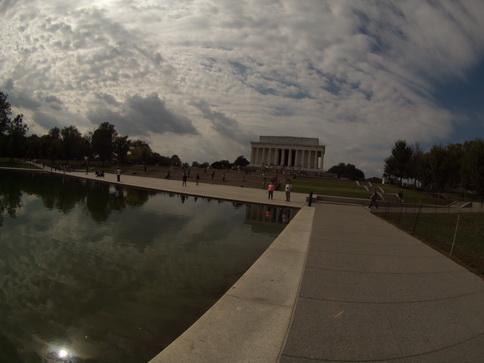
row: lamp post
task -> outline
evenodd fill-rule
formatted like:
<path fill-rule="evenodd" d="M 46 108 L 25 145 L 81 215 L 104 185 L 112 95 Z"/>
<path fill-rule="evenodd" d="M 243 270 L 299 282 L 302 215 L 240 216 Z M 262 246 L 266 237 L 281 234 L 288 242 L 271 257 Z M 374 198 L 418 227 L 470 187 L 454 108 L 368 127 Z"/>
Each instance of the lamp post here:
<path fill-rule="evenodd" d="M 86 169 L 86 175 L 88 175 L 89 167 L 88 160 L 89 162 L 89 160 L 88 156 L 85 156 L 84 159 L 85 159 Z"/>

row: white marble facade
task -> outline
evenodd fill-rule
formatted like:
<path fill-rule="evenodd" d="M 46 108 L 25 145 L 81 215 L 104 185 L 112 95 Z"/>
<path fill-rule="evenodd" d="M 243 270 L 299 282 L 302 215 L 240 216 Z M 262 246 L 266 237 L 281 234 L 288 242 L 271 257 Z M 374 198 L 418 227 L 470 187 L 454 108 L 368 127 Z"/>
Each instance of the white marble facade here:
<path fill-rule="evenodd" d="M 323 162 L 325 150 L 325 146 L 319 144 L 319 139 L 315 138 L 308 138 L 284 136 L 260 136 L 258 142 L 251 142 L 251 156 L 250 161 L 252 166 L 270 166 L 309 170 L 319 170 L 323 169 Z"/>

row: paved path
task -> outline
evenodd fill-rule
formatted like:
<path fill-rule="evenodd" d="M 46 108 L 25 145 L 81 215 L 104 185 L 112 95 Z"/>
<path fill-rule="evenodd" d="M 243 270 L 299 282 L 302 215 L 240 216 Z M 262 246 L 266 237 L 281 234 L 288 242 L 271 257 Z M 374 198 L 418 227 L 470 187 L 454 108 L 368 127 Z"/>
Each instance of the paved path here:
<path fill-rule="evenodd" d="M 281 191 L 275 191 L 273 200 L 269 201 L 267 198 L 267 193 L 263 188 L 259 189 L 218 184 L 200 183 L 197 185 L 192 176 L 186 186 L 182 186 L 182 180 L 154 178 L 142 176 L 121 174 L 119 184 L 116 180 L 116 175 L 107 172 L 104 177 L 96 177 L 91 171 L 88 175 L 84 172 L 69 172 L 64 175 L 95 180 L 101 182 L 105 182 L 123 186 L 131 186 L 154 190 L 158 190 L 189 195 L 220 199 L 262 204 L 269 203 L 277 206 L 302 207 L 306 202 L 307 195 L 299 193 L 291 193 L 291 202 L 285 202 L 285 194 Z M 47 167 L 43 170 L 51 171 Z M 61 172 L 55 172 L 59 174 L 65 174 Z"/>
<path fill-rule="evenodd" d="M 446 257 L 373 215 L 361 207 L 315 204 L 316 208 L 307 262 L 293 320 L 280 362 L 344 362 L 381 361 L 416 362 L 484 362 L 484 281 Z"/>
<path fill-rule="evenodd" d="M 178 340 L 152 361 L 157 362 L 360 362 L 364 361 L 419 362 L 484 362 L 484 281 L 434 250 L 377 217 L 361 206 L 316 203 L 310 208 L 305 206 L 267 251 L 218 303 Z M 217 185 L 189 183 L 187 187 L 181 187 L 181 181 L 164 180 L 123 175 L 120 184 L 230 200 L 267 203 L 267 196 L 264 190 Z M 304 207 L 306 195 L 294 193 L 291 202 L 285 202 L 283 193 L 276 193 L 273 204 Z M 115 176 L 110 174 L 98 179 L 91 174 L 87 178 L 116 183 Z M 85 173 L 73 173 L 74 177 L 86 177 Z"/>

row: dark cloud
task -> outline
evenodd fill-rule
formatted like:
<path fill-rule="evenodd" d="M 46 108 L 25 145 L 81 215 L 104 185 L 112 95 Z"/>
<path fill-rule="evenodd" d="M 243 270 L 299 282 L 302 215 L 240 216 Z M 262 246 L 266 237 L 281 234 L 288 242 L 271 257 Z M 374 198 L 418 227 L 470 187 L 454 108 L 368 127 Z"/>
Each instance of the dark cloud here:
<path fill-rule="evenodd" d="M 241 128 L 239 122 L 233 118 L 229 117 L 223 113 L 218 111 L 213 111 L 208 103 L 204 101 L 199 101 L 193 104 L 202 112 L 203 116 L 211 122 L 213 128 L 222 136 L 231 140 L 236 141 L 240 143 L 246 143 L 250 138 Z"/>
<path fill-rule="evenodd" d="M 49 96 L 44 97 L 44 100 L 48 105 L 51 108 L 59 111 L 63 109 L 63 105 L 64 105 L 63 101 L 61 100 L 57 97 L 53 95 L 49 95 Z"/>
<path fill-rule="evenodd" d="M 294 115 L 294 111 L 289 107 L 283 106 L 276 106 L 278 107 L 274 107 L 271 113 L 271 115 L 278 117 L 289 117 Z"/>
<path fill-rule="evenodd" d="M 41 126 L 47 130 L 49 130 L 55 127 L 61 128 L 65 126 L 54 117 L 45 113 L 41 112 L 35 112 L 33 115 L 33 119 L 35 123 Z"/>
<path fill-rule="evenodd" d="M 114 124 L 117 130 L 122 134 L 146 136 L 149 132 L 157 134 L 172 133 L 181 135 L 188 134 L 200 134 L 193 125 L 192 121 L 186 117 L 177 114 L 167 108 L 164 101 L 160 99 L 156 93 L 144 97 L 136 95 L 129 98 L 115 110 L 110 109 L 108 105 L 112 105 L 115 101 L 114 97 L 107 95 L 102 96 L 102 99 L 106 101 L 106 105 L 101 105 L 88 112 L 88 118 L 93 124 L 98 125 L 105 121 Z"/>
<path fill-rule="evenodd" d="M 17 108 L 25 108 L 31 110 L 36 110 L 40 108 L 41 104 L 36 100 L 31 97 L 29 93 L 28 93 L 23 90 L 16 88 L 12 79 L 7 79 L 4 85 L 4 89 L 8 94 L 9 98 L 9 102 Z"/>
<path fill-rule="evenodd" d="M 35 111 L 36 110 L 40 108 L 41 104 L 41 103 L 31 97 L 28 93 L 21 91 L 12 91 L 9 95 L 10 101 L 11 99 L 11 104 L 15 105 L 15 107 L 20 107 Z"/>
<path fill-rule="evenodd" d="M 15 5 L 17 5 L 18 0 L 2 0 L 0 3 L 0 13 L 5 13 L 11 8 L 15 7 Z"/>
<path fill-rule="evenodd" d="M 101 93 L 96 96 L 96 97 L 101 100 L 108 104 L 108 105 L 117 106 L 119 105 L 119 103 L 115 98 L 115 97 L 109 94 Z"/>
<path fill-rule="evenodd" d="M 14 89 L 14 83 L 12 79 L 9 79 L 5 82 L 4 87 L 7 92 Z"/>

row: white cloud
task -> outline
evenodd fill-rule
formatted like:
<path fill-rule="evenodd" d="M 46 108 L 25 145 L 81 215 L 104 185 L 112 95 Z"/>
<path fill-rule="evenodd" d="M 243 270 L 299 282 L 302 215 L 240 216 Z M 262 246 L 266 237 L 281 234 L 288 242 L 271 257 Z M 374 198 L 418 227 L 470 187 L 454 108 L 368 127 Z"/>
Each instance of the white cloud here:
<path fill-rule="evenodd" d="M 352 163 L 372 175 L 378 173 L 395 140 L 404 138 L 411 142 L 436 142 L 449 137 L 459 117 L 440 105 L 434 98 L 436 83 L 464 80 L 470 69 L 484 60 L 484 4 L 478 0 L 446 1 L 297 1 L 293 0 L 244 2 L 176 1 L 87 1 L 69 2 L 52 0 L 47 3 L 21 1 L 6 3 L 1 9 L 0 75 L 4 79 L 13 79 L 16 88 L 9 93 L 13 105 L 29 116 L 29 112 L 40 112 L 68 125 L 74 120 L 64 117 L 73 114 L 84 129 L 96 127 L 98 120 L 108 121 L 132 136 L 147 137 L 153 148 L 163 154 L 177 154 L 184 160 L 212 161 L 226 154 L 229 159 L 249 152 L 248 138 L 264 135 L 291 135 L 317 137 L 327 146 L 325 166 L 330 166 L 341 161 Z"/>

